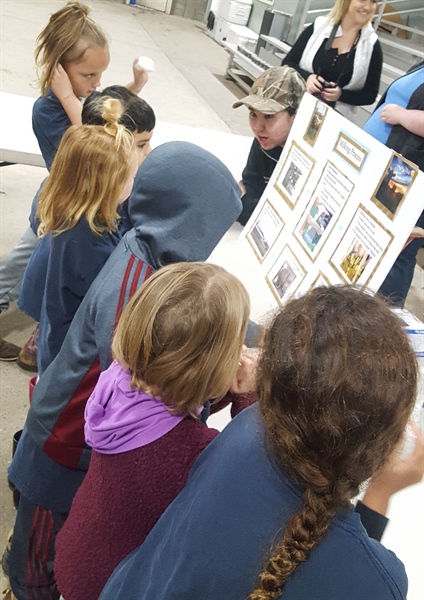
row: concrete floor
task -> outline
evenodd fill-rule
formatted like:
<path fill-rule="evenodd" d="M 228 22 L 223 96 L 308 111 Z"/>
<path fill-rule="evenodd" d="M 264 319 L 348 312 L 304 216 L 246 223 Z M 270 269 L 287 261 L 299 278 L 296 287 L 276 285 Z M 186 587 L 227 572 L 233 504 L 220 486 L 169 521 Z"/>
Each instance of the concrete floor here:
<path fill-rule="evenodd" d="M 246 95 L 233 83 L 225 80 L 224 75 L 228 59 L 227 52 L 207 35 L 203 24 L 149 10 L 126 6 L 121 0 L 90 0 L 93 18 L 105 28 L 111 38 L 111 64 L 103 78 L 102 86 L 130 81 L 132 60 L 139 55 L 148 55 L 155 61 L 156 69 L 142 95 L 152 105 L 159 120 L 251 136 L 245 110 L 233 110 L 231 106 L 235 99 Z M 51 14 L 65 3 L 57 0 L 18 1 L 0 0 L 1 36 L 1 91 L 37 97 L 38 92 L 34 82 L 33 52 L 36 38 Z M 1 362 L 0 370 L 0 553 L 8 531 L 14 520 L 11 494 L 6 483 L 6 470 L 11 458 L 12 434 L 22 427 L 28 406 L 28 384 L 30 376 L 14 364 Z M 26 228 L 30 205 L 35 191 L 46 173 L 45 169 L 15 165 L 0 169 L 0 258 L 8 252 Z M 33 322 L 13 306 L 0 317 L 0 335 L 17 344 L 25 343 L 32 331 Z M 424 271 L 417 267 L 413 286 L 407 304 L 408 309 L 424 321 Z"/>

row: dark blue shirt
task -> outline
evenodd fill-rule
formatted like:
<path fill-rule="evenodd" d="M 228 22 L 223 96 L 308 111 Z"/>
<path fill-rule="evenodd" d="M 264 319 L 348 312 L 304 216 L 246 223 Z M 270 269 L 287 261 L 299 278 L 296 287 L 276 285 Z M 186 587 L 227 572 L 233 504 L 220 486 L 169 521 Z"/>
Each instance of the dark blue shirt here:
<path fill-rule="evenodd" d="M 86 220 L 82 218 L 75 227 L 58 235 L 49 234 L 42 238 L 33 253 L 25 271 L 18 303 L 20 309 L 40 323 L 40 327 L 37 353 L 39 374 L 43 372 L 58 353 L 74 316 L 90 286 L 120 240 L 121 236 L 118 231 L 111 233 L 105 232 L 100 235 L 93 233 Z"/>
<path fill-rule="evenodd" d="M 49 89 L 46 97 L 40 96 L 35 102 L 33 106 L 32 119 L 32 124 L 34 133 L 37 138 L 40 149 L 47 168 L 50 171 L 54 157 L 64 133 L 69 127 L 71 123 L 66 113 L 57 97 Z"/>
<path fill-rule="evenodd" d="M 287 519 L 302 506 L 302 492 L 278 468 L 266 449 L 264 434 L 257 406 L 251 406 L 236 417 L 197 459 L 186 486 L 157 523 L 143 544 L 117 567 L 100 596 L 100 600 L 216 600 L 244 600 L 252 590 L 274 543 L 281 539 Z M 352 510 L 343 510 L 332 522 L 328 533 L 288 581 L 281 596 L 285 600 L 406 600 L 407 580 L 403 565 L 394 554 L 368 536 L 357 513 Z"/>

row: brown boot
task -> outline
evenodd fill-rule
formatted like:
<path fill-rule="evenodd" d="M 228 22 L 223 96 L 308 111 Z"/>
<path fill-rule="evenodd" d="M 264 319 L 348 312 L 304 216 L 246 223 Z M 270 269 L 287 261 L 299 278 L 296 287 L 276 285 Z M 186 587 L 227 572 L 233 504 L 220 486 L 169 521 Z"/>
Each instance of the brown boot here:
<path fill-rule="evenodd" d="M 16 596 L 13 593 L 10 587 L 10 584 L 8 580 L 6 580 L 5 583 L 5 589 L 3 589 L 3 600 L 17 600 Z"/>
<path fill-rule="evenodd" d="M 21 349 L 13 343 L 8 342 L 0 337 L 0 361 L 4 361 L 6 362 L 18 360 L 17 359 Z"/>
<path fill-rule="evenodd" d="M 38 323 L 30 338 L 29 339 L 20 351 L 17 360 L 17 364 L 23 369 L 27 371 L 34 372 L 38 372 L 37 361 L 37 349 L 39 326 Z"/>

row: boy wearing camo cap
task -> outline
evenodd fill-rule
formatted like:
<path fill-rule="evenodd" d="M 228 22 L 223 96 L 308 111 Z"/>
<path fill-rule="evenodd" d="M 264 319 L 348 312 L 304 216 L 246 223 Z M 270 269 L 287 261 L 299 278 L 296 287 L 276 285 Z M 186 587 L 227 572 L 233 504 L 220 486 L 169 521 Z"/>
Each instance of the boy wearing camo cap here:
<path fill-rule="evenodd" d="M 249 110 L 249 124 L 255 136 L 251 148 L 246 166 L 243 171 L 240 184 L 243 194 L 242 199 L 243 209 L 237 220 L 244 226 L 249 219 L 260 199 L 279 159 L 305 90 L 305 80 L 293 69 L 286 66 L 269 68 L 265 71 L 255 80 L 248 96 L 233 104 L 234 109 L 244 104 Z"/>

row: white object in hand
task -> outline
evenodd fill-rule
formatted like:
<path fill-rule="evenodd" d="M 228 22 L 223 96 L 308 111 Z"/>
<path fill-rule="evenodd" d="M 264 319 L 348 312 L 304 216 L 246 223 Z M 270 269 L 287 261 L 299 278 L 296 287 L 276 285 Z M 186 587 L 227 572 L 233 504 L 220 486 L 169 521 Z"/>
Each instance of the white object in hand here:
<path fill-rule="evenodd" d="M 155 66 L 154 62 L 151 58 L 144 56 L 140 56 L 136 64 L 136 68 L 139 70 L 144 70 L 149 72 L 155 70 Z"/>

